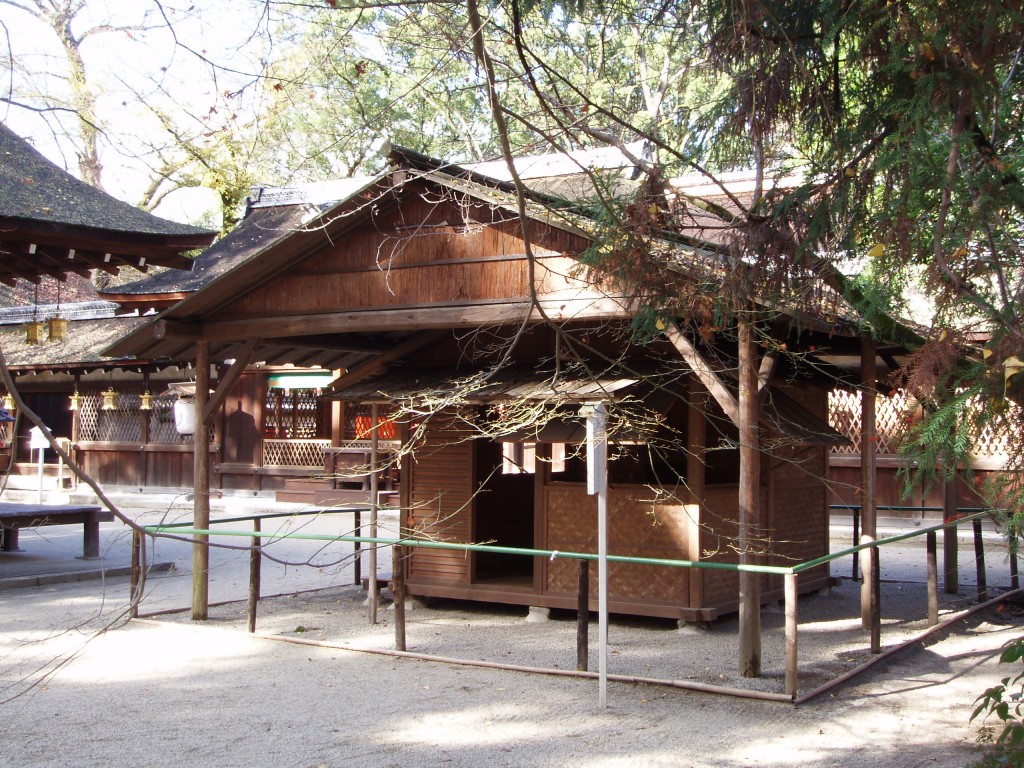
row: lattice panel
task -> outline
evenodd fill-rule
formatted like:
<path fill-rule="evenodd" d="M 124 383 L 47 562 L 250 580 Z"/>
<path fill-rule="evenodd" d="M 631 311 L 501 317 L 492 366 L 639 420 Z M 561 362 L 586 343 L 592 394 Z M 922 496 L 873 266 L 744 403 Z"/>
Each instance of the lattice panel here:
<path fill-rule="evenodd" d="M 325 452 L 331 445 L 331 440 L 291 440 L 263 439 L 263 466 L 272 467 L 286 467 L 323 468 Z"/>
<path fill-rule="evenodd" d="M 151 443 L 170 444 L 179 444 L 191 441 L 191 437 L 179 435 L 175 426 L 174 407 L 176 396 L 157 396 L 153 398 L 152 410 L 149 415 L 149 439 Z"/>
<path fill-rule="evenodd" d="M 265 413 L 265 433 L 269 438 L 284 439 L 309 439 L 318 437 L 320 433 L 321 411 L 317 396 L 319 389 L 304 389 L 284 390 L 272 388 L 268 389 Z"/>
<path fill-rule="evenodd" d="M 98 415 L 98 437 L 99 441 L 122 442 L 138 442 L 142 440 L 140 413 L 139 406 L 141 397 L 136 393 L 119 393 L 117 399 L 117 407 L 112 410 L 100 409 Z"/>
<path fill-rule="evenodd" d="M 99 441 L 99 413 L 101 402 L 101 398 L 98 392 L 84 392 L 82 398 L 79 413 L 79 439 L 83 441 Z"/>
<path fill-rule="evenodd" d="M 919 407 L 914 399 L 900 391 L 889 397 L 876 397 L 876 418 L 877 452 L 881 454 L 897 454 Z M 861 405 L 862 397 L 861 392 L 835 389 L 829 393 L 829 422 L 831 426 L 850 440 L 852 445 L 832 447 L 835 453 L 860 455 L 861 451 Z"/>
<path fill-rule="evenodd" d="M 359 440 L 366 440 L 370 438 L 373 424 L 372 417 L 372 406 L 364 404 L 356 405 L 346 405 L 345 416 L 344 435 L 346 439 Z M 397 438 L 397 428 L 393 420 L 393 410 L 380 407 L 378 414 L 378 438 L 382 440 L 392 440 Z"/>
<path fill-rule="evenodd" d="M 979 430 L 975 429 L 972 439 L 972 452 L 975 459 L 1006 459 L 1013 449 L 1013 437 L 1010 425 L 1019 424 L 1024 416 L 1023 409 L 1018 405 L 1008 400 L 1004 403 L 1006 408 L 1001 430 L 988 423 Z"/>
<path fill-rule="evenodd" d="M 878 397 L 876 405 L 876 418 L 879 454 L 897 454 L 910 428 L 919 415 L 919 407 L 916 402 L 901 391 L 890 397 Z M 861 393 L 843 390 L 834 390 L 829 393 L 829 423 L 838 431 L 852 441 L 852 445 L 833 447 L 835 453 L 859 455 L 861 451 Z M 988 424 L 972 435 L 972 454 L 979 459 L 1003 459 L 1011 452 L 1013 436 L 1007 427 L 1000 429 Z M 1021 418 L 1021 407 L 1009 402 L 1006 424 L 1020 423 Z"/>

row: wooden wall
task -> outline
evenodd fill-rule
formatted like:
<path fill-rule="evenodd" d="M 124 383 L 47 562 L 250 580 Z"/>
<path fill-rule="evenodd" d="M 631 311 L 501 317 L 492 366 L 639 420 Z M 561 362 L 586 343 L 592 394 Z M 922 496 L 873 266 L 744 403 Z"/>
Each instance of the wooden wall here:
<path fill-rule="evenodd" d="M 416 450 L 414 458 L 406 463 L 407 470 L 402 479 L 403 491 L 408 493 L 406 521 L 416 534 L 444 541 L 470 543 L 475 470 L 473 441 L 468 438 L 467 429 L 452 417 L 439 414 L 427 422 L 423 444 Z M 416 586 L 421 583 L 469 584 L 471 558 L 467 553 L 449 550 L 414 548 L 409 556 L 407 576 L 411 593 L 417 594 Z"/>
<path fill-rule="evenodd" d="M 689 515 L 694 510 L 681 504 L 652 504 L 650 490 L 643 486 L 623 486 L 609 488 L 608 511 L 609 554 L 625 556 L 678 559 L 687 559 Z M 609 599 L 618 610 L 646 614 L 679 616 L 679 609 L 689 606 L 689 571 L 685 569 L 634 564 L 609 563 Z M 587 495 L 585 484 L 555 483 L 544 489 L 544 541 L 540 544 L 543 549 L 583 552 L 597 552 L 597 497 Z M 545 594 L 575 599 L 578 587 L 578 567 L 576 561 L 556 559 L 545 564 Z M 597 585 L 596 565 L 591 564 L 591 603 L 596 606 Z"/>
<path fill-rule="evenodd" d="M 461 206 L 448 199 L 439 203 L 405 200 L 402 210 L 379 215 L 367 228 L 352 232 L 331 247 L 298 263 L 267 286 L 249 293 L 221 313 L 221 320 L 352 310 L 493 302 L 497 300 L 522 301 L 529 297 L 529 280 L 524 246 L 517 224 L 496 220 L 496 210 L 479 206 Z M 576 262 L 567 256 L 586 247 L 582 239 L 537 223 L 533 228 L 535 254 L 539 257 L 536 280 L 542 294 L 580 288 L 588 284 L 568 276 Z"/>

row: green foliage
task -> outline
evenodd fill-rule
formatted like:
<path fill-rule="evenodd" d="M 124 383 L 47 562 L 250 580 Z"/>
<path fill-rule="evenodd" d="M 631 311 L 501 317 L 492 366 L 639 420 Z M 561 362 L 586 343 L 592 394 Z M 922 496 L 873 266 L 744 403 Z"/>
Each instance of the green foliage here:
<path fill-rule="evenodd" d="M 1024 672 L 1002 678 L 999 684 L 987 689 L 976 701 L 976 706 L 971 716 L 971 722 L 980 717 L 995 717 L 1003 724 L 1003 728 L 996 740 L 996 744 L 1006 744 L 1016 747 L 1024 745 L 1024 701 L 1021 697 L 1024 692 Z M 1024 637 L 1007 643 L 1000 657 L 1000 664 L 1015 664 L 1024 661 Z"/>

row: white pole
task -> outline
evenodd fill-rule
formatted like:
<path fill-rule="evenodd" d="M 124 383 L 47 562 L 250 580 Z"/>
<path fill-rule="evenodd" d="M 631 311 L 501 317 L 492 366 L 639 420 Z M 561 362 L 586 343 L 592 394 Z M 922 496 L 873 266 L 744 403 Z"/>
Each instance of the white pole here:
<path fill-rule="evenodd" d="M 584 409 L 587 419 L 587 438 L 588 494 L 598 496 L 598 602 L 599 624 L 599 705 L 601 709 L 607 709 L 607 695 L 608 581 L 607 488 L 607 410 L 604 403 L 598 403 L 591 408 Z"/>
<path fill-rule="evenodd" d="M 44 456 L 42 448 L 36 448 L 37 460 L 37 503 L 42 505 L 43 501 L 44 467 Z"/>

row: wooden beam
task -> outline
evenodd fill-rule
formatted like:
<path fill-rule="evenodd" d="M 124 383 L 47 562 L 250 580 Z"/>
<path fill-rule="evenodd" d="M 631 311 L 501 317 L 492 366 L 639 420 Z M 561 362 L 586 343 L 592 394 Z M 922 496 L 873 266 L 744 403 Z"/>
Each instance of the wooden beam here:
<path fill-rule="evenodd" d="M 539 322 L 545 318 L 526 300 L 487 304 L 414 307 L 403 309 L 369 309 L 346 312 L 252 318 L 243 320 L 213 321 L 203 324 L 203 337 L 212 341 L 258 337 L 266 340 L 315 334 L 407 331 L 411 328 L 426 330 L 460 328 L 510 324 L 524 321 Z M 629 318 L 630 313 L 622 299 L 594 294 L 577 298 L 557 299 L 542 299 L 540 303 L 549 319 L 559 322 L 581 319 Z"/>
<path fill-rule="evenodd" d="M 874 339 L 868 333 L 862 337 L 861 365 L 861 391 L 862 397 L 861 422 L 861 544 L 873 542 L 877 537 L 876 493 L 877 451 L 876 414 L 876 351 Z M 878 553 L 874 547 L 863 551 L 867 559 L 863 566 L 864 577 L 862 582 L 861 601 L 862 627 L 871 630 L 876 613 L 875 598 L 876 593 L 872 580 L 877 570 L 874 561 Z"/>
<path fill-rule="evenodd" d="M 758 382 L 758 395 L 760 403 L 764 404 L 778 368 L 778 361 L 780 354 L 778 350 L 772 349 L 761 358 L 757 376 Z"/>
<path fill-rule="evenodd" d="M 382 367 L 430 344 L 445 334 L 445 331 L 434 330 L 418 333 L 369 361 L 345 373 L 332 383 L 332 387 L 351 386 L 379 373 Z"/>
<path fill-rule="evenodd" d="M 152 325 L 153 338 L 160 340 L 170 340 L 197 341 L 202 338 L 202 330 L 197 324 L 176 320 L 158 319 Z"/>
<path fill-rule="evenodd" d="M 739 405 L 735 396 L 696 348 L 694 344 L 683 334 L 676 324 L 672 322 L 665 331 L 666 336 L 729 418 L 735 425 L 740 426 Z"/>
<path fill-rule="evenodd" d="M 206 405 L 202 413 L 202 418 L 208 421 L 218 410 L 228 394 L 252 360 L 259 339 L 249 339 L 246 343 L 245 347 L 232 364 L 223 378 L 219 381 L 218 386 Z"/>

